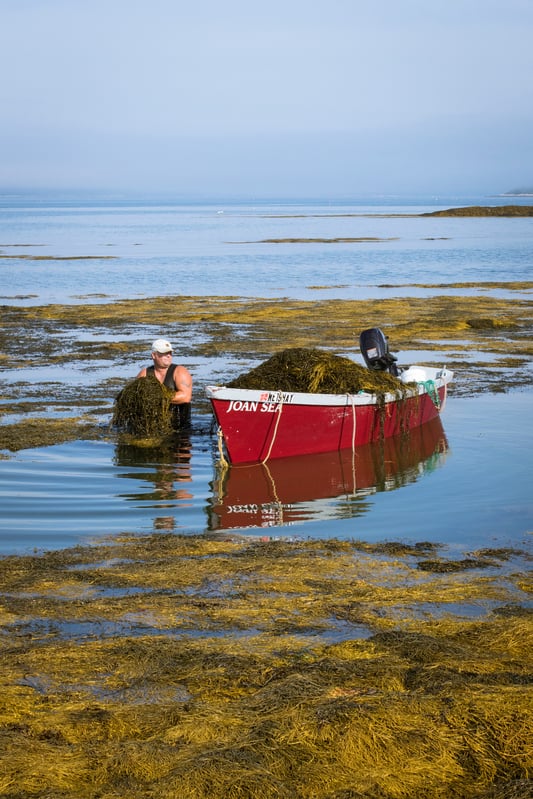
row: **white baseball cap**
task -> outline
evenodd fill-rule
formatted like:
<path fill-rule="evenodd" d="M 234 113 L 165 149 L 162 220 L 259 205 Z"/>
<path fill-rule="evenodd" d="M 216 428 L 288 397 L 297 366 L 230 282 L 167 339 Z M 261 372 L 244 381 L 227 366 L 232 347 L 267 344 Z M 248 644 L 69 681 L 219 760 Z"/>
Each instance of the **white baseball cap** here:
<path fill-rule="evenodd" d="M 156 352 L 162 354 L 168 353 L 172 353 L 173 349 L 172 345 L 168 340 L 162 339 L 158 339 L 153 342 L 152 347 L 152 352 Z"/>

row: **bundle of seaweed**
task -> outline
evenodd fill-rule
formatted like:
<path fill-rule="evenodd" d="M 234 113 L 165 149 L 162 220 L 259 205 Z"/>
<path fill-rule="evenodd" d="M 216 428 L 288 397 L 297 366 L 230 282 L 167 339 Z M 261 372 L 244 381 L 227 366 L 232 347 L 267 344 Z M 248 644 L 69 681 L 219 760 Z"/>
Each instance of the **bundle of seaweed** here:
<path fill-rule="evenodd" d="M 172 391 L 158 381 L 155 377 L 148 376 L 144 378 L 138 378 L 126 385 L 116 398 L 112 424 L 130 434 L 141 437 L 162 436 L 172 432 L 171 401 Z"/>
<path fill-rule="evenodd" d="M 387 392 L 396 393 L 401 392 L 405 387 L 396 377 L 386 372 L 374 371 L 354 362 L 348 358 L 332 354 L 316 348 L 290 348 L 281 351 L 247 373 L 239 376 L 226 385 L 230 388 L 275 390 L 308 393 L 353 394 L 362 391 L 382 395 Z"/>

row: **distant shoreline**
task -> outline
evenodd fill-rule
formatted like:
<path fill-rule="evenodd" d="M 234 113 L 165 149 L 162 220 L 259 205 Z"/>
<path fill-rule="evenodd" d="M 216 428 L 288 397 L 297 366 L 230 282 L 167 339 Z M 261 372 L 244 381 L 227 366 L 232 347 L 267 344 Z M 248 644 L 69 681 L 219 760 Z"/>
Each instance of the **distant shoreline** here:
<path fill-rule="evenodd" d="M 457 207 L 434 211 L 419 213 L 378 213 L 358 213 L 354 212 L 342 213 L 289 213 L 267 214 L 261 215 L 265 218 L 325 218 L 354 218 L 358 217 L 373 218 L 409 218 L 434 217 L 533 217 L 533 205 L 503 205 L 501 206 L 471 206 Z M 272 240 L 262 240 L 268 242 Z"/>
<path fill-rule="evenodd" d="M 419 216 L 428 217 L 443 217 L 450 216 L 473 217 L 495 216 L 500 217 L 529 217 L 533 216 L 533 206 L 509 205 L 503 206 L 468 206 L 423 213 Z"/>

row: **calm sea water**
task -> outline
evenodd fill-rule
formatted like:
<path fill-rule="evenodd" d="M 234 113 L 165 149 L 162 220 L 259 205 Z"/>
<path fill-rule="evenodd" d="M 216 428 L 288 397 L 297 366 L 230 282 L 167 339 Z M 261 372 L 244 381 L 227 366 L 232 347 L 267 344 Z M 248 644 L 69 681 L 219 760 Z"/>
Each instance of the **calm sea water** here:
<path fill-rule="evenodd" d="M 473 282 L 532 279 L 533 219 L 499 219 L 423 218 L 407 216 L 462 205 L 533 203 L 533 198 L 380 198 L 372 200 L 333 203 L 293 202 L 165 204 L 99 200 L 93 202 L 42 197 L 24 198 L 0 196 L 0 245 L 3 303 L 29 304 L 53 302 L 79 302 L 99 294 L 115 297 L 146 297 L 164 294 L 203 295 L 208 284 L 210 296 L 231 294 L 270 297 L 358 297 L 391 295 L 391 289 L 382 284 Z M 349 243 L 327 242 L 265 243 L 267 239 L 295 239 L 368 239 Z M 395 289 L 393 293 L 413 295 L 413 289 Z"/>
<path fill-rule="evenodd" d="M 240 532 L 253 535 L 439 541 L 459 550 L 487 546 L 524 546 L 533 527 L 533 506 L 530 489 L 533 395 L 530 391 L 466 398 L 450 397 L 442 419 L 443 429 L 424 431 L 424 439 L 367 452 L 356 465 L 345 457 L 271 464 L 246 470 L 220 470 L 216 442 L 207 427 L 173 450 L 146 451 L 121 447 L 115 442 L 77 442 L 22 452 L 0 463 L 0 553 L 65 546 L 119 532 Z M 532 198 L 386 198 L 347 202 L 182 203 L 79 198 L 0 196 L 1 305 L 93 302 L 167 294 L 319 298 L 328 297 L 370 297 L 441 293 L 443 289 L 415 289 L 401 284 L 532 280 L 533 272 L 533 219 L 485 219 L 418 218 L 409 215 L 461 205 L 532 203 Z M 53 370 L 14 370 L 0 369 L 0 382 L 53 379 Z M 328 242 L 266 243 L 266 239 L 368 239 L 349 243 Z"/>

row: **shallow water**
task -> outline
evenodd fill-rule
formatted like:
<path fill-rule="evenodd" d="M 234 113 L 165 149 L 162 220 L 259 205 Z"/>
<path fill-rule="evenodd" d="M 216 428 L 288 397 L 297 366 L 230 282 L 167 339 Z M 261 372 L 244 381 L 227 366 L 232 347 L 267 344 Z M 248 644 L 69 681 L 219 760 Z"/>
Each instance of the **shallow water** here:
<path fill-rule="evenodd" d="M 451 550 L 469 551 L 483 546 L 527 547 L 533 527 L 533 499 L 531 488 L 533 395 L 529 392 L 516 392 L 504 395 L 485 395 L 474 398 L 449 398 L 442 417 L 442 426 L 419 433 L 412 442 L 394 443 L 386 451 L 365 452 L 353 463 L 351 455 L 271 462 L 266 467 L 231 467 L 221 480 L 216 439 L 206 428 L 191 435 L 190 443 L 163 452 L 124 446 L 111 441 L 69 443 L 20 453 L 0 463 L 0 552 L 9 553 L 63 547 L 122 532 L 141 534 L 172 531 L 183 534 L 221 532 L 270 537 L 331 537 L 367 540 L 430 541 L 447 544 Z"/>

